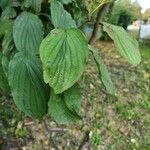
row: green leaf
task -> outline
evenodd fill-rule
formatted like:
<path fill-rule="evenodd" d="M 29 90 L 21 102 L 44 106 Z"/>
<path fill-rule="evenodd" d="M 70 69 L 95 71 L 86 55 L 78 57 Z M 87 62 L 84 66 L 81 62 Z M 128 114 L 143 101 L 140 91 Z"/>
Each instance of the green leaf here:
<path fill-rule="evenodd" d="M 13 49 L 14 47 L 13 35 L 13 31 L 11 30 L 10 30 L 5 34 L 2 44 L 2 51 L 3 55 L 8 56 Z"/>
<path fill-rule="evenodd" d="M 5 92 L 9 92 L 9 87 L 8 83 L 7 78 L 4 72 L 2 62 L 2 55 L 0 52 L 0 89 L 4 91 Z"/>
<path fill-rule="evenodd" d="M 27 12 L 22 12 L 17 18 L 14 25 L 13 32 L 14 41 L 16 46 L 17 50 L 22 51 L 29 51 L 35 54 L 38 54 L 39 52 L 39 47 L 44 35 L 43 26 L 41 20 L 35 15 L 31 13 Z"/>
<path fill-rule="evenodd" d="M 35 12 L 39 13 L 41 10 L 41 6 L 42 0 L 25 0 L 23 4 L 23 6 L 27 8 L 32 7 L 30 8 L 34 9 Z"/>
<path fill-rule="evenodd" d="M 105 4 L 112 2 L 112 0 L 86 0 L 85 2 L 87 9 L 88 10 L 90 14 L 92 14 Z"/>
<path fill-rule="evenodd" d="M 103 23 L 103 27 L 104 31 L 108 33 L 108 34 L 112 39 L 114 42 L 116 47 L 123 57 L 127 59 L 130 63 L 134 65 L 138 65 L 141 61 L 141 55 L 139 50 L 139 46 L 137 40 L 135 39 L 130 35 L 121 27 L 113 25 L 107 23 Z"/>
<path fill-rule="evenodd" d="M 48 106 L 49 106 L 49 112 L 54 120 L 58 123 L 61 124 L 65 124 L 77 121 L 78 120 L 82 118 L 77 114 L 79 110 L 80 106 L 80 98 L 81 100 L 80 92 L 79 88 L 77 84 L 76 84 L 68 90 L 63 93 L 59 95 L 55 95 L 55 94 L 51 92 L 51 95 Z"/>
<path fill-rule="evenodd" d="M 100 78 L 105 87 L 108 94 L 113 95 L 115 96 L 116 92 L 116 90 L 111 80 L 107 67 L 103 62 L 101 58 L 96 51 L 92 46 L 89 46 L 89 48 L 92 52 L 95 62 L 96 62 L 99 73 Z"/>
<path fill-rule="evenodd" d="M 13 27 L 13 21 L 11 20 L 0 20 L 0 35 L 3 35 Z"/>
<path fill-rule="evenodd" d="M 65 103 L 66 105 L 72 112 L 77 113 L 79 112 L 81 104 L 81 99 L 80 88 L 78 84 L 77 83 L 74 85 L 65 92 L 64 91 L 65 99 Z"/>
<path fill-rule="evenodd" d="M 12 53 L 16 52 L 14 50 L 16 49 L 14 49 L 15 47 L 13 39 L 13 31 L 12 29 L 6 32 L 2 42 L 2 55 L 3 53 L 2 60 L 2 64 L 4 72 L 6 76 L 7 78 L 8 76 L 8 71 L 9 61 L 13 56 L 14 54 Z"/>
<path fill-rule="evenodd" d="M 8 70 L 9 64 L 9 60 L 6 56 L 2 56 L 2 63 L 3 71 L 6 77 L 8 77 Z M 8 83 L 7 82 L 7 84 L 8 84 Z"/>
<path fill-rule="evenodd" d="M 10 2 L 12 7 L 18 7 L 22 5 L 23 4 L 21 4 L 23 0 L 11 0 Z"/>
<path fill-rule="evenodd" d="M 62 3 L 67 5 L 68 4 L 73 2 L 75 0 L 60 0 Z"/>
<path fill-rule="evenodd" d="M 42 118 L 47 113 L 48 109 L 49 89 L 45 83 L 44 83 L 42 75 L 42 68 L 40 60 L 35 56 L 32 53 L 32 55 L 28 52 L 24 53 L 20 52 L 15 55 L 15 57 L 10 61 L 8 75 L 9 83 L 11 90 L 13 98 L 18 108 L 28 115 L 29 116 L 33 118 Z"/>
<path fill-rule="evenodd" d="M 2 13 L 1 18 L 4 19 L 10 19 L 16 17 L 16 12 L 14 8 L 7 6 L 9 7 L 6 7 L 4 11 Z"/>
<path fill-rule="evenodd" d="M 10 2 L 10 0 L 0 0 L 0 6 L 3 10 L 7 7 Z"/>
<path fill-rule="evenodd" d="M 14 7 L 18 7 L 22 4 L 20 3 L 24 0 L 20 1 L 22 0 L 0 0 L 0 6 L 2 9 L 3 11 L 6 7 L 10 6 Z"/>
<path fill-rule="evenodd" d="M 61 28 L 65 29 L 72 28 L 77 28 L 75 21 L 73 19 L 70 14 L 66 11 L 61 3 L 56 0 L 53 0 L 51 3 L 51 14 L 52 22 L 55 28 Z"/>
<path fill-rule="evenodd" d="M 60 29 L 54 29 L 43 41 L 41 44 L 40 49 L 40 57 L 42 61 L 43 65 L 44 73 L 44 78 L 45 82 L 50 84 L 50 86 L 54 89 L 54 93 L 57 94 L 61 93 L 69 88 L 75 83 L 76 83 L 81 76 L 84 70 L 88 56 L 88 45 L 86 40 L 84 36 L 80 30 L 76 29 L 70 29 L 66 30 Z"/>

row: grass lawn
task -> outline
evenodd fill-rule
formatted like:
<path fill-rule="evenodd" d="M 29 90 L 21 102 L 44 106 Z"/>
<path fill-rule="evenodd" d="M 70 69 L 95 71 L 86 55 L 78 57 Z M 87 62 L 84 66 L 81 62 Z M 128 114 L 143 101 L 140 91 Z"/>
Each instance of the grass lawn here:
<path fill-rule="evenodd" d="M 92 150 L 150 150 L 150 44 L 140 44 L 140 47 L 142 55 L 142 61 L 140 65 L 136 67 L 129 64 L 117 53 L 113 44 L 104 42 L 96 42 L 95 46 L 103 57 L 105 62 L 108 66 L 112 80 L 117 89 L 117 99 L 106 94 L 103 86 L 98 77 L 97 68 L 91 55 L 86 70 L 79 83 L 82 91 L 82 106 L 80 114 L 82 113 L 83 119 L 78 123 L 66 126 L 62 126 L 58 125 L 47 116 L 44 122 L 34 121 L 27 117 L 23 120 L 24 116 L 15 106 L 11 99 L 4 96 L 0 98 L 0 122 L 0 149 L 6 147 L 17 149 L 38 150 L 45 149 L 47 150 L 52 149 L 77 150 L 86 137 L 90 137 L 87 143 L 89 143 Z"/>

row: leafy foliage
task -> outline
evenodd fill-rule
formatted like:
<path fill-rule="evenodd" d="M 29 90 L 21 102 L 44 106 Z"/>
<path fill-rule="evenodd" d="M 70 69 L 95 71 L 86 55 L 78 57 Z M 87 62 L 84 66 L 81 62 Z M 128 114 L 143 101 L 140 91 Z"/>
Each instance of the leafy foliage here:
<path fill-rule="evenodd" d="M 87 43 L 84 36 L 83 35 L 78 29 L 71 29 L 65 30 L 59 29 L 55 29 L 51 31 L 51 32 L 43 41 L 41 44 L 40 49 L 40 56 L 43 64 L 44 72 L 44 78 L 45 82 L 50 84 L 50 86 L 54 89 L 54 93 L 57 94 L 61 93 L 69 88 L 75 83 L 76 83 L 82 74 L 84 70 L 86 63 L 88 55 L 88 50 Z"/>
<path fill-rule="evenodd" d="M 125 57 L 131 64 L 136 65 L 138 65 L 140 63 L 141 59 L 141 55 L 139 51 L 139 46 L 137 41 L 131 36 L 121 27 L 120 27 L 106 23 L 103 23 L 104 27 L 104 31 L 106 31 L 113 40 L 118 50 L 124 58 Z"/>
<path fill-rule="evenodd" d="M 73 1 L 75 0 L 60 0 L 61 2 L 67 5 L 68 4 L 72 2 Z"/>
<path fill-rule="evenodd" d="M 41 6 L 42 0 L 25 0 L 23 4 L 23 6 L 27 8 L 31 8 L 37 13 L 39 13 L 41 10 Z"/>
<path fill-rule="evenodd" d="M 61 28 L 65 29 L 70 28 L 76 28 L 76 24 L 74 20 L 72 18 L 70 14 L 64 9 L 62 4 L 60 2 L 56 1 L 52 1 L 51 5 L 51 9 L 52 21 L 55 28 Z"/>
<path fill-rule="evenodd" d="M 91 47 L 89 47 L 93 54 L 94 59 L 98 68 L 100 78 L 106 89 L 108 94 L 113 95 L 117 94 L 115 93 L 116 91 L 114 86 L 111 80 L 107 67 L 103 62 L 101 58 L 93 47 L 89 46 Z"/>
<path fill-rule="evenodd" d="M 0 36 L 3 35 L 12 28 L 13 24 L 13 21 L 11 20 L 0 20 Z"/>
<path fill-rule="evenodd" d="M 143 15 L 143 19 L 145 20 L 148 20 L 150 17 L 150 9 L 149 9 L 145 10 L 145 11 Z"/>
<path fill-rule="evenodd" d="M 22 12 L 17 18 L 15 21 L 14 27 L 13 30 L 14 41 L 17 49 L 19 51 L 28 51 L 37 54 L 39 53 L 39 48 L 41 41 L 42 41 L 44 32 L 43 31 L 43 26 L 41 20 L 35 15 L 31 13 L 27 12 Z"/>
<path fill-rule="evenodd" d="M 42 68 L 40 60 L 33 55 L 29 53 L 23 53 L 19 52 L 21 53 L 16 54 L 14 58 L 11 61 L 9 65 L 9 76 L 8 74 L 9 84 L 11 89 L 12 95 L 14 99 L 17 106 L 24 112 L 28 115 L 34 118 L 40 118 L 47 113 L 47 105 L 49 94 L 47 87 L 44 82 L 42 76 Z"/>
<path fill-rule="evenodd" d="M 117 0 L 114 4 L 113 8 L 112 6 L 112 11 L 107 16 L 107 20 L 108 22 L 113 24 L 116 25 L 121 26 L 125 29 L 127 29 L 127 27 L 134 19 L 141 18 L 142 14 L 141 13 L 141 7 L 137 1 L 133 2 L 130 0 Z"/>
<path fill-rule="evenodd" d="M 88 20 L 86 19 L 96 14 L 98 9 L 101 9 L 103 5 L 112 2 L 111 0 L 86 1 L 72 0 L 51 0 L 47 1 L 37 0 L 17 0 L 13 1 L 9 0 L 1 0 L 0 3 L 1 10 L 0 27 L 0 39 L 2 42 L 2 52 L 0 49 L 0 86 L 1 90 L 5 91 L 9 90 L 9 85 L 10 87 L 12 96 L 18 108 L 24 112 L 27 115 L 33 118 L 42 119 L 48 112 L 52 117 L 53 119 L 62 124 L 72 122 L 80 119 L 81 118 L 78 114 L 81 101 L 80 91 L 77 83 L 84 71 L 88 58 L 89 49 L 86 38 L 80 29 L 80 25 Z M 114 41 L 121 54 L 132 64 L 137 65 L 140 61 L 140 54 L 138 51 L 138 43 L 132 38 L 121 28 L 105 23 L 103 23 L 104 29 Z M 90 48 L 91 51 L 99 71 L 100 79 L 106 88 L 107 92 L 112 95 L 115 95 L 115 89 L 110 78 L 107 68 L 95 50 Z"/>
<path fill-rule="evenodd" d="M 7 19 L 14 18 L 16 16 L 16 12 L 14 8 L 10 7 L 6 7 L 1 16 L 2 19 Z"/>
<path fill-rule="evenodd" d="M 3 56 L 1 54 L 0 57 L 0 89 L 4 91 L 4 92 L 8 92 L 9 90 L 8 82 L 6 77 L 2 63 Z"/>
<path fill-rule="evenodd" d="M 80 92 L 79 88 L 77 84 L 76 84 L 68 90 L 63 93 L 59 95 L 55 95 L 54 93 L 51 93 L 51 96 L 49 102 L 49 112 L 54 119 L 59 123 L 61 124 L 65 124 L 68 123 L 73 122 L 80 119 L 81 117 L 77 114 L 79 110 L 80 106 L 80 101 L 81 99 Z"/>
<path fill-rule="evenodd" d="M 8 6 L 9 2 L 9 0 L 1 0 L 0 3 L 1 8 L 4 9 Z"/>
<path fill-rule="evenodd" d="M 6 33 L 5 34 L 5 35 L 3 39 L 2 46 L 3 52 L 2 50 L 3 55 L 8 56 L 10 53 L 14 48 L 13 35 L 13 34 L 12 30 L 10 30 Z"/>
<path fill-rule="evenodd" d="M 92 14 L 101 7 L 105 4 L 108 3 L 109 3 L 113 0 L 87 0 L 86 3 L 87 8 L 90 14 Z"/>

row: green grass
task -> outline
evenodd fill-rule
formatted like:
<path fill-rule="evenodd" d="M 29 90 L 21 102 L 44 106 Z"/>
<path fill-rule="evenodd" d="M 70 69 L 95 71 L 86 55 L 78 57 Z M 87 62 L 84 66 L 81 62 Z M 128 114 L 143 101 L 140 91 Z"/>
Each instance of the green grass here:
<path fill-rule="evenodd" d="M 140 111 L 137 109 L 137 106 L 133 106 L 127 105 L 119 104 L 117 105 L 116 106 L 116 110 L 119 115 L 120 115 L 124 118 L 129 120 L 133 120 L 138 119 L 141 115 Z"/>
<path fill-rule="evenodd" d="M 148 42 L 144 43 L 140 43 L 140 48 L 142 56 L 144 60 L 149 60 L 150 58 L 150 43 L 146 43 Z"/>
<path fill-rule="evenodd" d="M 80 84 L 82 91 L 82 110 L 83 120 L 76 124 L 69 126 L 59 126 L 48 120 L 50 128 L 65 128 L 70 129 L 65 134 L 61 133 L 52 133 L 53 138 L 55 143 L 60 146 L 64 147 L 65 150 L 68 143 L 70 140 L 73 146 L 68 149 L 74 149 L 78 148 L 82 141 L 80 137 L 84 137 L 87 133 L 91 133 L 90 137 L 92 148 L 90 149 L 97 150 L 101 149 L 112 150 L 119 150 L 123 149 L 128 150 L 150 150 L 150 116 L 149 118 L 150 110 L 150 78 L 144 76 L 145 71 L 148 75 L 150 72 L 150 44 L 146 43 L 140 43 L 140 49 L 142 56 L 142 61 L 140 65 L 136 67 L 132 67 L 132 66 L 128 64 L 124 64 L 114 59 L 108 66 L 111 72 L 112 80 L 116 86 L 118 91 L 118 99 L 114 99 L 103 92 L 105 90 L 101 83 L 96 75 L 97 70 L 93 64 L 95 63 L 90 63 L 87 67 L 87 71 L 82 77 Z M 0 132 L 1 136 L 5 138 L 9 137 L 16 141 L 19 139 L 27 139 L 29 134 L 32 138 L 32 130 L 38 131 L 38 137 L 45 130 L 43 125 L 42 131 L 38 130 L 37 122 L 35 127 L 33 124 L 32 128 L 29 126 L 26 127 L 23 122 L 25 121 L 24 116 L 16 107 L 11 99 L 7 99 L 3 97 L 0 100 L 0 120 L 4 120 L 0 124 Z M 28 141 L 32 143 L 30 146 L 31 149 L 40 149 L 40 143 L 38 143 L 36 137 L 34 137 L 34 141 Z M 41 137 L 45 137 L 45 141 L 48 139 L 46 134 Z M 113 49 L 110 55 L 114 55 L 115 51 Z M 18 128 L 18 127 L 21 122 L 22 126 Z M 106 61 L 110 58 L 105 58 Z M 107 50 L 110 48 L 108 46 Z M 0 143 L 1 146 L 1 140 Z"/>

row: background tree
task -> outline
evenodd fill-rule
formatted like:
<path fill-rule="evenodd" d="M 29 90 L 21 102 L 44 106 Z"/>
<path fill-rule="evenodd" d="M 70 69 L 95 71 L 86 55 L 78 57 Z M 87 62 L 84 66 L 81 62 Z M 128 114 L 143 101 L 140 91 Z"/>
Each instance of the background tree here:
<path fill-rule="evenodd" d="M 146 20 L 150 19 L 150 9 L 148 9 L 144 12 L 143 17 L 143 19 Z"/>
<path fill-rule="evenodd" d="M 136 19 L 140 19 L 141 17 L 141 8 L 138 2 L 136 0 L 133 4 L 131 1 L 132 0 L 119 0 L 117 1 L 116 1 L 113 8 L 112 7 L 112 11 L 111 14 L 107 16 L 108 20 L 108 22 L 112 23 L 116 25 L 122 26 L 125 29 L 127 29 L 127 27 L 131 22 L 132 24 L 132 21 Z"/>

